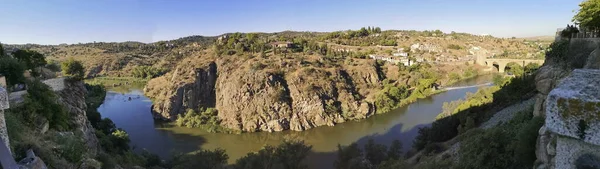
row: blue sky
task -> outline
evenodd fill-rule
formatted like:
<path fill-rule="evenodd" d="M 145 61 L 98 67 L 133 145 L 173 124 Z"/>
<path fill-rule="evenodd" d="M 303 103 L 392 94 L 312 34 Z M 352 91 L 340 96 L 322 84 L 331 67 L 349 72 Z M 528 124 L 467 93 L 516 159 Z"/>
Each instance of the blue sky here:
<path fill-rule="evenodd" d="M 566 26 L 570 21 L 581 0 L 217 0 L 192 1 L 188 0 L 0 0 L 0 42 L 12 44 L 34 43 L 43 44 L 77 43 L 82 42 L 115 42 L 130 41 L 151 42 L 174 39 L 192 35 L 205 35 L 212 36 L 230 32 L 275 32 L 287 30 L 304 31 L 329 31 L 355 29 L 365 26 L 378 26 L 385 30 L 389 29 L 412 30 L 432 30 L 439 29 L 445 32 L 455 31 L 477 34 L 489 34 L 500 37 L 521 37 L 553 35 L 557 28 Z"/>

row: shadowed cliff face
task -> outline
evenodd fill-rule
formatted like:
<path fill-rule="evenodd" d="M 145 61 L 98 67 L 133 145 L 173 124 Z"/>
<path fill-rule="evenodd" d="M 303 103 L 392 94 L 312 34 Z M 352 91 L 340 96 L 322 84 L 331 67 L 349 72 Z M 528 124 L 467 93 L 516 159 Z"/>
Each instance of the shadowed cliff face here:
<path fill-rule="evenodd" d="M 175 120 L 178 114 L 184 113 L 186 109 L 193 109 L 197 110 L 201 107 L 215 107 L 215 84 L 217 77 L 217 66 L 213 61 L 202 68 L 197 68 L 188 70 L 178 69 L 169 77 L 173 80 L 166 80 L 167 76 L 160 77 L 161 79 L 156 83 L 168 83 L 164 86 L 160 89 L 161 93 L 154 93 L 150 95 L 153 98 L 165 98 L 155 100 L 152 108 L 156 119 Z M 178 72 L 188 73 L 192 77 L 192 81 L 189 83 L 182 83 L 176 84 L 167 82 L 170 81 L 174 81 L 174 79 L 180 78 Z M 150 87 L 145 89 L 146 92 L 154 89 Z"/>
<path fill-rule="evenodd" d="M 150 81 L 145 89 L 145 94 L 153 99 L 154 104 L 152 109 L 156 119 L 176 120 L 177 114 L 183 113 L 188 109 L 198 110 L 202 107 L 215 107 L 219 111 L 218 115 L 222 126 L 231 129 L 251 132 L 260 131 L 276 131 L 291 130 L 300 131 L 319 126 L 327 125 L 331 126 L 349 120 L 361 119 L 371 116 L 375 111 L 374 107 L 369 99 L 381 85 L 378 70 L 372 62 L 359 62 L 353 65 L 322 68 L 288 66 L 289 67 L 271 69 L 267 66 L 263 68 L 255 66 L 256 62 L 223 60 L 218 60 L 214 62 L 209 62 L 192 69 L 179 67 L 173 72 Z"/>

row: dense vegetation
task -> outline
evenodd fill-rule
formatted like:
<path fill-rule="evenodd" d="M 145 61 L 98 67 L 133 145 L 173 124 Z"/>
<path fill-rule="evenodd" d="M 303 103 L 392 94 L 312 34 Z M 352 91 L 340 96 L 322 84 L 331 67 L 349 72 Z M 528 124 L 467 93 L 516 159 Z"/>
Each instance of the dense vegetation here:
<path fill-rule="evenodd" d="M 368 169 L 372 168 L 381 169 L 386 169 L 403 168 L 407 167 L 403 160 L 402 146 L 401 142 L 397 140 L 393 141 L 393 142 L 389 148 L 387 146 L 379 144 L 375 144 L 373 140 L 369 140 L 364 146 L 363 150 L 360 149 L 356 143 L 350 145 L 345 147 L 338 145 L 338 156 L 333 166 L 337 169 Z"/>
<path fill-rule="evenodd" d="M 57 104 L 58 97 L 50 87 L 38 80 L 34 80 L 27 83 L 28 90 L 24 100 L 23 105 L 22 114 L 24 118 L 30 120 L 32 124 L 34 121 L 32 120 L 37 120 L 39 118 L 36 116 L 41 116 L 46 120 L 48 120 L 50 128 L 58 130 L 69 130 L 71 127 L 69 123 L 69 117 L 63 107 L 58 102 Z"/>
<path fill-rule="evenodd" d="M 585 0 L 579 4 L 580 9 L 578 10 L 576 14 L 573 18 L 572 21 L 583 27 L 589 28 L 593 30 L 597 30 L 600 26 L 600 10 L 597 9 L 600 5 L 600 1 L 596 0 Z"/>
<path fill-rule="evenodd" d="M 444 112 L 439 119 L 434 122 L 431 127 L 419 128 L 419 135 L 415 138 L 413 148 L 420 150 L 424 148 L 429 144 L 446 141 L 471 128 L 477 126 L 488 119 L 500 108 L 505 107 L 523 99 L 532 96 L 535 90 L 534 75 L 524 75 L 526 76 L 509 79 L 500 80 L 501 84 L 497 86 L 481 89 L 475 94 L 468 94 L 466 101 L 456 103 L 446 104 Z"/>
<path fill-rule="evenodd" d="M 154 78 L 163 75 L 167 71 L 164 69 L 147 66 L 138 66 L 133 69 L 132 72 L 133 77 L 140 78 Z"/>
<path fill-rule="evenodd" d="M 224 132 L 225 130 L 219 125 L 220 121 L 217 116 L 219 112 L 213 108 L 208 108 L 204 110 L 202 108 L 199 113 L 189 108 L 184 115 L 178 113 L 178 117 L 175 123 L 176 125 L 181 127 L 196 128 L 202 128 L 210 132 Z"/>
<path fill-rule="evenodd" d="M 20 50 L 20 49 L 13 52 L 12 53 L 13 58 L 14 58 L 25 64 L 26 68 L 29 70 L 31 70 L 32 76 L 37 77 L 40 73 L 35 69 L 41 67 L 46 65 L 47 63 L 44 57 L 45 56 L 41 54 L 36 51 L 28 50 Z"/>
<path fill-rule="evenodd" d="M 434 71 L 431 70 L 432 66 L 428 64 L 415 64 L 408 67 L 401 65 L 399 69 L 400 74 L 407 74 L 408 76 L 416 78 L 417 80 L 407 85 L 406 84 L 396 83 L 388 79 L 383 81 L 383 88 L 375 97 L 374 103 L 378 109 L 376 113 L 384 113 L 413 102 L 420 98 L 424 98 L 436 93 L 433 89 L 439 79 L 439 75 Z"/>
<path fill-rule="evenodd" d="M 462 169 L 503 168 L 527 168 L 532 166 L 536 158 L 535 151 L 537 135 L 538 130 L 544 124 L 544 119 L 540 117 L 533 117 L 532 108 L 528 111 L 518 112 L 512 120 L 506 123 L 488 130 L 476 129 L 469 131 L 463 136 L 461 136 L 460 160 L 457 167 Z"/>
<path fill-rule="evenodd" d="M 73 78 L 71 79 L 78 80 L 83 80 L 85 72 L 85 70 L 81 62 L 73 59 L 74 58 L 71 58 L 61 63 L 61 67 L 63 75 L 63 76 Z"/>
<path fill-rule="evenodd" d="M 6 77 L 7 84 L 10 88 L 11 87 L 16 84 L 21 84 L 25 82 L 25 78 L 23 74 L 25 71 L 25 67 L 22 63 L 17 60 L 13 58 L 4 56 L 0 56 L 0 74 L 1 74 Z"/>

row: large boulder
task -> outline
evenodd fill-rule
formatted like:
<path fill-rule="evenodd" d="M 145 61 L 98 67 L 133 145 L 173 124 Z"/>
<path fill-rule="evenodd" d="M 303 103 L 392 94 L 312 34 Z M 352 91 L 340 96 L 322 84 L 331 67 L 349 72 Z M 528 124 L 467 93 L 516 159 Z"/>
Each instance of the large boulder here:
<path fill-rule="evenodd" d="M 535 153 L 539 152 L 543 156 L 538 155 L 538 161 L 546 163 L 551 168 L 575 168 L 580 165 L 590 165 L 586 161 L 590 155 L 596 157 L 600 156 L 600 116 L 597 115 L 600 110 L 600 81 L 600 70 L 588 69 L 576 69 L 567 77 L 560 82 L 548 95 L 546 101 L 546 113 L 545 128 L 550 134 L 540 132 L 540 136 L 538 140 L 545 143 L 538 142 L 538 146 Z M 544 139 L 546 135 L 557 135 L 555 140 L 548 140 Z M 552 159 L 549 161 L 544 159 L 544 157 Z"/>

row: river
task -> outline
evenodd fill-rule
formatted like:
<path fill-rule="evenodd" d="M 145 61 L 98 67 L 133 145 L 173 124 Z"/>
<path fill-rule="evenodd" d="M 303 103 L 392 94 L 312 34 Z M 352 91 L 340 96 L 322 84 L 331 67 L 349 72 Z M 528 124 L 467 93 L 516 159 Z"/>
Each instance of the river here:
<path fill-rule="evenodd" d="M 208 133 L 201 130 L 176 127 L 155 122 L 150 112 L 151 102 L 143 93 L 139 87 L 133 87 L 129 89 L 109 90 L 104 103 L 97 110 L 105 117 L 110 118 L 117 126 L 128 132 L 131 140 L 130 145 L 138 152 L 145 149 L 162 157 L 167 158 L 174 153 L 179 152 L 185 153 L 200 149 L 213 149 L 220 148 L 225 149 L 230 158 L 230 163 L 250 152 L 256 151 L 267 144 L 276 145 L 286 138 L 290 137 L 304 140 L 306 144 L 312 145 L 312 153 L 307 159 L 308 166 L 315 169 L 324 168 L 332 168 L 332 162 L 336 159 L 337 144 L 348 145 L 355 142 L 363 144 L 369 139 L 374 139 L 377 143 L 389 145 L 393 140 L 400 140 L 403 144 L 405 151 L 409 149 L 418 132 L 418 128 L 429 126 L 441 111 L 443 103 L 464 98 L 467 92 L 475 92 L 479 86 L 472 86 L 492 81 L 489 75 L 474 78 L 455 84 L 451 90 L 423 99 L 404 107 L 399 108 L 385 114 L 375 116 L 359 121 L 346 122 L 332 127 L 328 126 L 317 127 L 306 131 L 289 131 L 269 133 L 265 132 L 234 134 Z"/>

